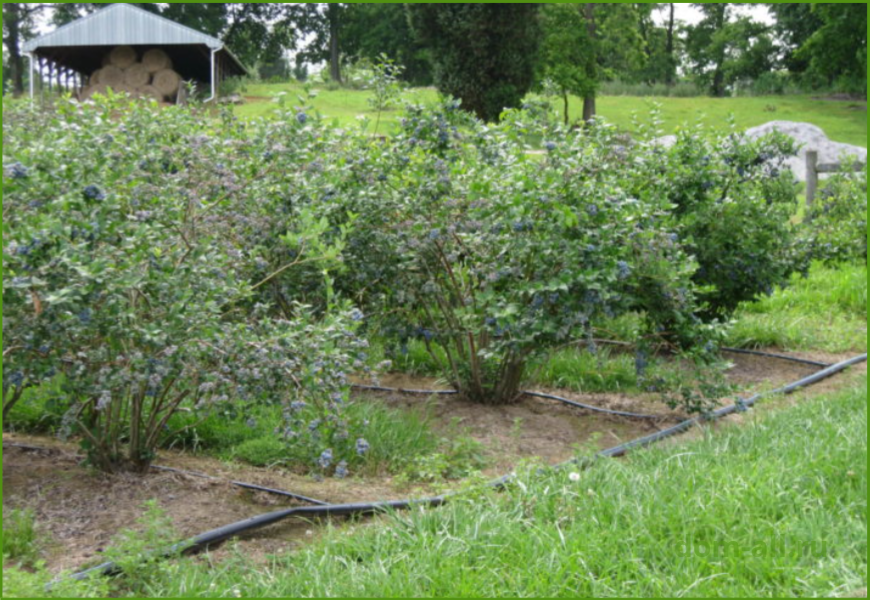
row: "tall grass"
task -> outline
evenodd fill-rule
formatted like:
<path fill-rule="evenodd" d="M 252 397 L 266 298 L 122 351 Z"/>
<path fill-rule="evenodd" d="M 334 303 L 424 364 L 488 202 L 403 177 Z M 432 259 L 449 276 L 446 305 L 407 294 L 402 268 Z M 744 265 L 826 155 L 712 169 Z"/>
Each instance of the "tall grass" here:
<path fill-rule="evenodd" d="M 823 350 L 832 352 L 865 351 L 867 347 L 867 324 L 866 317 L 867 295 L 867 264 L 839 265 L 835 267 L 814 264 L 807 278 L 794 276 L 789 287 L 778 289 L 769 297 L 741 305 L 736 315 L 735 325 L 729 335 L 729 344 L 742 347 L 761 346 L 775 346 L 788 350 Z"/>
<path fill-rule="evenodd" d="M 34 563 L 39 553 L 39 548 L 37 541 L 35 523 L 35 516 L 32 510 L 26 509 L 4 509 L 2 523 L 2 553 L 5 561 L 9 560 L 28 565 Z"/>

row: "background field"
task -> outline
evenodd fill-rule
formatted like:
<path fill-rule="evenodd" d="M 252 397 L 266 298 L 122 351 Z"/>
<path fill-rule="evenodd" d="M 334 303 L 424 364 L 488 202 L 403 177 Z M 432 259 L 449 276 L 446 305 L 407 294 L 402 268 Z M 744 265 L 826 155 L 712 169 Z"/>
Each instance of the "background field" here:
<path fill-rule="evenodd" d="M 867 121 L 866 102 L 835 100 L 809 96 L 779 96 L 726 98 L 696 97 L 681 98 L 667 97 L 602 96 L 597 99 L 598 114 L 626 131 L 633 131 L 635 118 L 646 119 L 654 107 L 660 111 L 665 133 L 671 133 L 680 125 L 701 121 L 710 127 L 725 127 L 731 117 L 740 130 L 775 120 L 786 120 L 812 123 L 822 128 L 831 140 L 867 147 Z M 325 116 L 334 119 L 343 126 L 353 124 L 363 117 L 375 120 L 377 115 L 369 106 L 370 92 L 364 90 L 330 89 L 323 85 L 312 84 L 311 89 L 318 91 L 313 106 Z M 238 115 L 244 117 L 270 116 L 275 108 L 274 97 L 283 91 L 289 103 L 299 103 L 295 98 L 303 92 L 302 84 L 250 84 L 243 93 L 248 101 L 235 109 Z M 439 94 L 432 88 L 411 88 L 404 93 L 405 101 L 424 104 L 436 102 Z M 579 116 L 582 103 L 577 97 L 571 97 L 569 114 L 573 120 Z M 397 120 L 400 110 L 392 110 L 381 117 L 383 123 Z M 562 107 L 559 99 L 553 99 L 553 107 Z"/>

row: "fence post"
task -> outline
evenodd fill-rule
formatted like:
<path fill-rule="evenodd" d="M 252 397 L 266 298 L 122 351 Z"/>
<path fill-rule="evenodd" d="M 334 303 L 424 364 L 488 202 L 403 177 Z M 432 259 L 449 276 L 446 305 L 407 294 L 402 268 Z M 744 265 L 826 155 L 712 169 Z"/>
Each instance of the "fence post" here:
<path fill-rule="evenodd" d="M 817 169 L 818 159 L 818 153 L 814 150 L 807 150 L 806 155 L 806 205 L 808 209 L 812 204 L 818 188 L 818 173 Z"/>

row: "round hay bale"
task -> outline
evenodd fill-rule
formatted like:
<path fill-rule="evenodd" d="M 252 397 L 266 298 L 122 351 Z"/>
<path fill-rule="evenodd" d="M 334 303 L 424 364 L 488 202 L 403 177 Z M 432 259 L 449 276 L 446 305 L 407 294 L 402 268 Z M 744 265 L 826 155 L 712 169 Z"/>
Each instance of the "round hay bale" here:
<path fill-rule="evenodd" d="M 164 96 L 155 86 L 151 85 L 146 85 L 139 90 L 141 97 L 147 99 L 152 99 L 161 102 L 164 100 Z"/>
<path fill-rule="evenodd" d="M 101 70 L 100 68 L 92 73 L 91 74 L 88 79 L 88 83 L 89 85 L 93 85 L 99 83 L 99 79 Z"/>
<path fill-rule="evenodd" d="M 135 63 L 124 70 L 124 84 L 137 88 L 143 87 L 149 84 L 151 79 L 151 74 L 142 63 Z"/>
<path fill-rule="evenodd" d="M 141 62 L 148 72 L 153 74 L 165 69 L 172 69 L 172 62 L 169 56 L 161 49 L 154 48 L 147 51 L 143 54 Z"/>
<path fill-rule="evenodd" d="M 122 69 L 126 69 L 136 62 L 138 57 L 136 52 L 131 46 L 117 46 L 109 53 L 111 64 L 116 66 Z"/>
<path fill-rule="evenodd" d="M 111 87 L 115 89 L 124 83 L 125 79 L 124 71 L 120 68 L 114 65 L 109 65 L 100 69 L 98 78 L 100 83 Z"/>
<path fill-rule="evenodd" d="M 152 85 L 158 89 L 164 96 L 174 96 L 178 91 L 181 82 L 181 78 L 178 73 L 170 69 L 164 69 L 154 74 L 152 81 Z"/>
<path fill-rule="evenodd" d="M 84 100 L 90 99 L 92 97 L 96 94 L 105 95 L 107 91 L 107 86 L 101 82 L 96 84 L 90 85 L 84 88 L 81 93 L 81 99 Z"/>

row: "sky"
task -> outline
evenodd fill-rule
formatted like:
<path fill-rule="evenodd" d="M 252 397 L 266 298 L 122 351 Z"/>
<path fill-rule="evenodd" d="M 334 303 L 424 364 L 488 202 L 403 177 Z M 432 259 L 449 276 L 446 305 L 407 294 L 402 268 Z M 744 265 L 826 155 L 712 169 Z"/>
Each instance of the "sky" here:
<path fill-rule="evenodd" d="M 741 15 L 751 16 L 755 20 L 769 25 L 773 24 L 774 20 L 767 7 L 762 4 L 747 4 L 736 6 L 736 12 Z M 701 11 L 691 3 L 675 3 L 675 16 L 676 20 L 681 21 L 687 24 L 695 24 L 701 20 Z M 655 18 L 657 23 L 663 24 L 667 18 L 667 10 L 659 11 Z"/>

